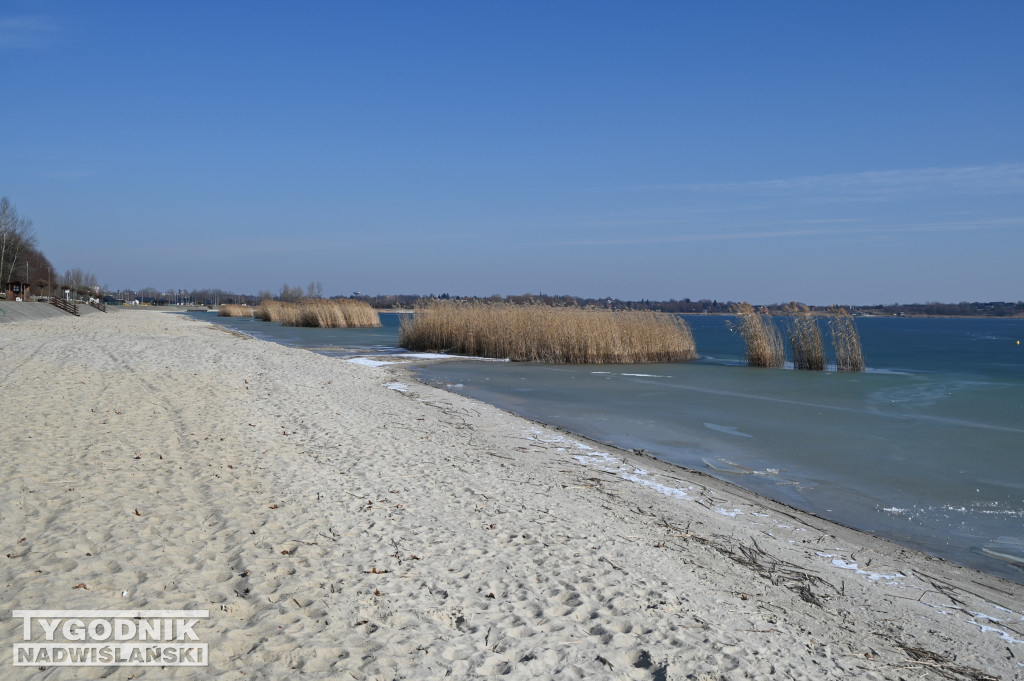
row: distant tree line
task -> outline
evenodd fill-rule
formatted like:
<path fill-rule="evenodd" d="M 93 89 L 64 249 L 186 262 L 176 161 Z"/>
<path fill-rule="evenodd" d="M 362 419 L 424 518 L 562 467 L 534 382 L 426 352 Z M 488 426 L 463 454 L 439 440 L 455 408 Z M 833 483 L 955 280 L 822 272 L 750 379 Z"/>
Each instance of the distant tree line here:
<path fill-rule="evenodd" d="M 567 295 L 529 294 L 502 296 L 496 294 L 487 297 L 469 296 L 453 296 L 447 293 L 436 295 L 395 294 L 370 296 L 358 295 L 353 298 L 365 301 L 378 309 L 411 309 L 419 300 L 462 300 L 476 302 L 502 302 L 518 304 L 538 304 L 559 307 L 597 307 L 618 310 L 645 310 L 681 314 L 719 314 L 730 313 L 737 303 L 731 301 L 721 301 L 709 299 L 692 300 L 688 297 L 681 300 L 671 299 L 663 301 L 644 299 L 634 301 L 608 297 L 590 298 Z M 774 314 L 785 314 L 785 308 L 793 303 L 778 303 L 761 306 Z"/>
<path fill-rule="evenodd" d="M 962 316 L 1011 317 L 1017 315 L 1024 315 L 1024 301 L 1011 302 L 1001 301 L 992 302 L 970 302 L 948 303 L 931 302 L 915 304 L 902 304 L 896 303 L 889 305 L 864 306 L 858 307 L 859 311 L 869 314 L 913 316 Z"/>
<path fill-rule="evenodd" d="M 105 298 L 108 303 L 130 303 L 137 302 L 149 305 L 159 305 L 218 306 L 222 304 L 257 305 L 262 301 L 269 299 L 287 302 L 295 302 L 307 298 L 322 298 L 322 284 L 318 281 L 313 281 L 305 287 L 283 284 L 278 293 L 263 289 L 255 295 L 217 288 L 187 289 L 173 289 L 163 290 L 152 287 L 136 289 L 124 289 L 108 292 Z"/>
<path fill-rule="evenodd" d="M 258 303 L 258 298 L 252 295 L 216 288 L 190 289 L 175 289 L 161 290 L 154 287 L 147 287 L 139 289 L 123 289 L 108 291 L 105 296 L 105 301 L 109 304 L 130 304 L 136 302 L 149 305 L 175 305 L 216 306 L 223 304 L 239 304 L 254 305 Z"/>
<path fill-rule="evenodd" d="M 435 299 L 502 302 L 522 304 L 541 304 L 562 307 L 599 307 L 622 310 L 647 310 L 681 314 L 715 314 L 730 313 L 736 305 L 736 301 L 722 301 L 707 299 L 692 300 L 688 298 L 659 301 L 646 299 L 634 301 L 611 298 L 586 298 L 566 295 L 528 294 L 504 296 L 494 295 L 488 297 L 466 296 L 453 296 L 447 293 L 436 295 L 395 294 L 370 296 L 357 294 L 353 298 L 365 301 L 377 309 L 410 309 L 421 299 Z M 1024 301 L 1011 302 L 976 302 L 942 303 L 937 302 L 862 306 L 852 305 L 844 306 L 852 312 L 867 315 L 886 316 L 986 316 L 1007 317 L 1024 314 Z M 773 314 L 786 315 L 794 302 L 781 302 L 760 306 Z M 828 306 L 807 306 L 811 311 L 824 312 Z"/>
<path fill-rule="evenodd" d="M 705 299 L 693 300 L 689 299 L 660 301 L 644 299 L 633 301 L 614 298 L 587 298 L 567 295 L 529 294 L 502 296 L 455 296 L 448 294 L 405 294 L 367 295 L 353 293 L 348 299 L 363 301 L 377 309 L 387 310 L 412 309 L 419 301 L 436 299 L 547 305 L 558 307 L 598 307 L 616 310 L 647 310 L 681 314 L 728 314 L 735 310 L 736 302 Z M 324 297 L 321 282 L 313 281 L 306 286 L 283 284 L 277 292 L 262 290 L 254 295 L 216 289 L 204 289 L 160 291 L 152 287 L 134 291 L 115 292 L 108 300 L 134 300 L 155 305 L 184 304 L 214 306 L 223 303 L 257 305 L 260 301 L 269 299 L 285 302 L 296 302 L 303 299 Z M 1007 317 L 1024 314 L 1024 302 L 980 302 L 899 304 L 845 307 L 854 314 L 882 316 L 984 316 Z M 772 314 L 788 315 L 796 303 L 786 302 L 757 306 Z M 802 306 L 813 312 L 824 312 L 828 308 L 824 306 Z"/>
<path fill-rule="evenodd" d="M 353 295 L 354 299 L 363 300 L 378 309 L 411 309 L 418 301 L 435 299 L 448 300 L 461 300 L 481 302 L 505 302 L 517 304 L 538 304 L 559 307 L 598 307 L 622 310 L 649 310 L 679 313 L 715 313 L 728 312 L 731 303 L 711 300 L 655 301 L 646 300 L 632 301 L 609 297 L 597 298 L 587 298 L 567 295 L 529 294 L 502 296 L 496 294 L 488 297 L 468 296 L 453 296 L 447 293 L 437 295 L 395 294 L 370 296 L 366 295 Z"/>

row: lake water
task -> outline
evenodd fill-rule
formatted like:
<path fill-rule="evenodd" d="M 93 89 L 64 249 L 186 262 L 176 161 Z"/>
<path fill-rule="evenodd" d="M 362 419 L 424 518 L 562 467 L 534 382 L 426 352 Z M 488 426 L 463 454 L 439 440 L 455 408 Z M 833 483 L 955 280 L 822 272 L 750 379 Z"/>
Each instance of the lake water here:
<path fill-rule="evenodd" d="M 690 363 L 567 366 L 461 361 L 429 364 L 416 371 L 422 380 L 474 397 L 531 419 L 555 425 L 625 449 L 643 449 L 657 458 L 710 474 L 821 516 L 1024 584 L 1024 344 L 1024 320 L 857 318 L 868 371 L 857 374 L 743 367 L 743 341 L 730 330 L 727 316 L 687 316 L 702 358 Z M 396 352 L 398 315 L 382 315 L 382 329 L 291 329 L 253 320 L 234 320 L 198 314 L 255 336 L 339 356 Z"/>

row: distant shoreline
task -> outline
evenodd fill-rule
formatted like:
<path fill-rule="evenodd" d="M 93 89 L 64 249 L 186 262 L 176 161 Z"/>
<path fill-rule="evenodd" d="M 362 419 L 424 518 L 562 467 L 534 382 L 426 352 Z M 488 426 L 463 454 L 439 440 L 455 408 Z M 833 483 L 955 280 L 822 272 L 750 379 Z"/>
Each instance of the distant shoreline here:
<path fill-rule="evenodd" d="M 1024 313 L 1019 313 L 1011 316 L 999 315 L 947 315 L 925 314 L 869 314 L 857 313 L 853 315 L 855 319 L 885 318 L 928 319 L 996 319 L 1017 320 L 1024 319 Z M 219 306 L 192 305 L 188 306 L 170 305 L 130 305 L 108 304 L 108 311 L 120 311 L 124 310 L 165 312 L 214 311 L 218 310 Z M 734 316 L 732 312 L 664 312 L 664 314 L 677 314 L 685 316 Z M 372 308 L 378 313 L 392 313 L 402 315 L 415 313 L 415 309 L 409 308 L 379 308 Z M 12 306 L 35 305 L 47 305 L 47 303 L 32 301 L 7 301 L 0 298 L 0 311 L 7 305 Z M 814 311 L 814 316 L 825 316 L 825 311 Z M 784 317 L 787 315 L 773 313 L 773 316 Z M 4 316 L 0 313 L 0 323 L 4 322 Z"/>

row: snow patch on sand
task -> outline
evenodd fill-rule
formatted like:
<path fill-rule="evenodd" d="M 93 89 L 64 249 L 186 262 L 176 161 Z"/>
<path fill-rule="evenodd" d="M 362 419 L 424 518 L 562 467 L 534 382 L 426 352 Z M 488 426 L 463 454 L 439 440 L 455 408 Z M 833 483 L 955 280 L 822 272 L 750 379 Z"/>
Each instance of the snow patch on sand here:
<path fill-rule="evenodd" d="M 346 361 L 356 364 L 373 367 L 379 367 L 394 364 L 397 362 L 390 362 L 375 360 L 363 357 L 348 358 Z"/>
<path fill-rule="evenodd" d="M 817 553 L 820 557 L 832 558 L 831 564 L 837 568 L 854 571 L 858 575 L 866 576 L 869 580 L 874 581 L 885 580 L 891 583 L 897 583 L 894 581 L 907 576 L 902 573 L 898 572 L 891 574 L 885 574 L 867 571 L 860 568 L 857 563 L 833 556 L 832 554 L 827 554 Z"/>

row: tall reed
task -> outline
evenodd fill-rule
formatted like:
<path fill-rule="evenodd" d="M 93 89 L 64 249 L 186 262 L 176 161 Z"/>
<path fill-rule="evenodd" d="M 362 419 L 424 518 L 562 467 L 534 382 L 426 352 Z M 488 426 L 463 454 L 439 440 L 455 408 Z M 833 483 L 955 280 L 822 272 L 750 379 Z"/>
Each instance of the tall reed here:
<path fill-rule="evenodd" d="M 782 367 L 785 362 L 785 351 L 781 335 L 770 315 L 755 309 L 751 304 L 745 302 L 733 306 L 733 312 L 738 318 L 738 330 L 746 343 L 746 358 L 749 365 L 759 367 Z"/>
<path fill-rule="evenodd" d="M 404 320 L 400 328 L 399 345 L 410 350 L 439 352 L 552 363 L 636 363 L 692 360 L 696 358 L 696 348 L 688 325 L 677 317 L 660 313 L 635 311 L 617 312 L 602 309 L 560 308 L 542 305 L 430 300 L 417 304 L 411 318 Z"/>
<path fill-rule="evenodd" d="M 836 366 L 838 372 L 861 372 L 865 370 L 865 364 L 859 335 L 852 317 L 845 308 L 837 307 L 829 309 L 830 315 L 829 326 L 836 358 Z"/>
<path fill-rule="evenodd" d="M 295 326 L 329 328 L 360 328 L 380 326 L 379 316 L 366 302 L 346 299 L 329 299 L 307 298 L 296 303 L 277 301 L 269 299 L 263 300 L 255 310 L 253 316 L 264 321 L 278 322 L 285 326 Z"/>
<path fill-rule="evenodd" d="M 794 368 L 800 370 L 809 370 L 824 371 L 826 367 L 825 354 L 821 332 L 816 318 L 807 306 L 799 303 L 793 303 L 784 309 L 790 315 L 789 332 L 789 338 Z"/>
<path fill-rule="evenodd" d="M 249 317 L 253 316 L 253 307 L 237 304 L 223 304 L 219 306 L 218 316 L 225 317 Z"/>

